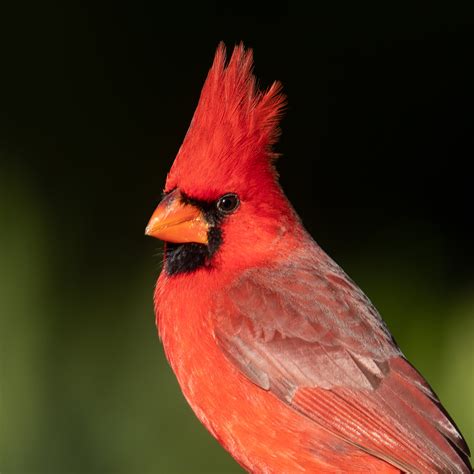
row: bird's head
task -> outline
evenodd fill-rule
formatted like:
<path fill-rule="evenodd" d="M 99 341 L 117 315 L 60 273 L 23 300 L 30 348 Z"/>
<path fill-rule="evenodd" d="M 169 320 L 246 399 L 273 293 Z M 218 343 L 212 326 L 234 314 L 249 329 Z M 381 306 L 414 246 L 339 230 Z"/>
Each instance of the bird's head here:
<path fill-rule="evenodd" d="M 252 71 L 253 63 L 252 52 L 241 45 L 236 46 L 227 65 L 224 45 L 220 44 L 217 50 L 213 64 L 203 87 L 198 105 L 186 136 L 167 178 L 163 198 L 151 218 L 145 233 L 165 241 L 165 269 L 169 275 L 204 268 L 247 266 L 263 260 L 296 220 L 295 216 L 278 183 L 273 163 L 275 156 L 271 148 L 278 135 L 278 124 L 285 101 L 280 84 L 276 82 L 265 92 L 258 91 Z"/>

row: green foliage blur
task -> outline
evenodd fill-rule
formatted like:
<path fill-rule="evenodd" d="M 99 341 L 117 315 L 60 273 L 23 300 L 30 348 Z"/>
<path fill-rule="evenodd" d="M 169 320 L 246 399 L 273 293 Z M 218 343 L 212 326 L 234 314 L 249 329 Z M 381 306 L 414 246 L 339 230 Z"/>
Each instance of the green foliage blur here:
<path fill-rule="evenodd" d="M 282 79 L 290 104 L 279 149 L 283 155 L 278 165 L 282 184 L 312 235 L 363 289 L 381 313 L 406 356 L 427 378 L 473 449 L 474 445 L 474 261 L 472 249 L 472 181 L 463 160 L 473 158 L 472 29 L 464 28 L 465 17 L 446 11 L 418 15 L 380 11 L 377 22 L 370 21 L 370 12 L 354 11 L 344 21 L 338 12 L 307 15 L 306 24 L 282 2 L 248 13 L 249 5 L 207 7 L 198 3 L 205 15 L 185 26 L 180 5 L 171 13 L 163 11 L 160 2 L 151 7 L 134 4 L 89 7 L 74 1 L 57 5 L 46 0 L 14 12 L 2 66 L 0 121 L 0 473 L 98 473 L 229 474 L 243 471 L 198 422 L 183 397 L 163 353 L 154 322 L 152 295 L 161 262 L 161 244 L 143 235 L 145 226 L 160 197 L 165 175 L 185 133 L 217 43 L 222 39 L 230 46 L 242 39 L 255 49 L 257 74 L 265 86 L 276 77 Z"/>

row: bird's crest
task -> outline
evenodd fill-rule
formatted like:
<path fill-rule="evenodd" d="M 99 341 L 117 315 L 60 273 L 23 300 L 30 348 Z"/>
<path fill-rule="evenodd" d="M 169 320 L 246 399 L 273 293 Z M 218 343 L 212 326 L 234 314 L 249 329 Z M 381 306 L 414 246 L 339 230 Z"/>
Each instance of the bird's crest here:
<path fill-rule="evenodd" d="M 247 180 L 251 177 L 273 174 L 272 159 L 275 155 L 270 148 L 276 140 L 279 132 L 278 124 L 286 101 L 279 82 L 274 82 L 267 91 L 263 92 L 258 89 L 253 71 L 253 55 L 251 49 L 245 49 L 242 43 L 236 46 L 227 65 L 225 45 L 221 43 L 217 49 L 213 63 L 202 90 L 198 104 L 188 131 L 168 177 L 166 188 L 168 190 L 177 186 L 190 189 L 201 198 L 210 198 L 214 188 L 216 193 L 222 192 L 219 188 L 225 183 L 228 189 L 237 186 L 236 179 Z"/>

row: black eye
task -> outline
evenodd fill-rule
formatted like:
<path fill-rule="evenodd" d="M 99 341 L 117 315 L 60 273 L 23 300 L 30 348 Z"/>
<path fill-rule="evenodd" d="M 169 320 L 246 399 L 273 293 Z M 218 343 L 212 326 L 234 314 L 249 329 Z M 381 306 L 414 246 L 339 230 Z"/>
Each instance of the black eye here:
<path fill-rule="evenodd" d="M 219 211 L 224 214 L 229 214 L 236 210 L 239 205 L 239 197 L 235 194 L 230 193 L 221 197 L 217 202 L 216 206 Z"/>

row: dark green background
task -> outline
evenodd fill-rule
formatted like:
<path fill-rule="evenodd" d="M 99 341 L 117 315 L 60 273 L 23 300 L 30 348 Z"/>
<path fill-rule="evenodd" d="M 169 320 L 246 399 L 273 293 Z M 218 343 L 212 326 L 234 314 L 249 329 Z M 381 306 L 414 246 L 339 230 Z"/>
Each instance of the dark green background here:
<path fill-rule="evenodd" d="M 218 42 L 223 39 L 229 47 L 241 40 L 255 49 L 256 71 L 263 87 L 280 78 L 290 99 L 278 151 L 283 154 L 278 166 L 284 188 L 316 240 L 360 284 L 382 313 L 406 355 L 426 376 L 472 445 L 474 441 L 474 280 L 472 172 L 474 119 L 473 12 L 459 6 L 398 9 L 386 6 L 362 6 L 357 2 L 309 10 L 283 3 L 194 4 L 162 7 L 159 2 L 94 4 L 47 1 L 15 4 L 1 14 L 0 171 L 0 472 L 139 473 L 229 473 L 241 470 L 200 425 L 187 406 L 166 363 L 154 327 L 152 291 L 160 266 L 160 244 L 142 235 L 148 219 L 160 197 L 164 179 L 187 128 Z"/>

